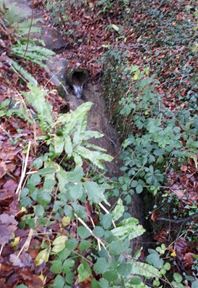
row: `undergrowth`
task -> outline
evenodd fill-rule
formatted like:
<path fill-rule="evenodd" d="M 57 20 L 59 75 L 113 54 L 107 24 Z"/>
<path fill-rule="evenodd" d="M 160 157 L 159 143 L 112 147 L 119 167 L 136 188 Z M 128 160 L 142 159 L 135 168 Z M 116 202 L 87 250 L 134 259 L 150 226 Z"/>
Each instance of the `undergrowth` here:
<path fill-rule="evenodd" d="M 119 50 L 111 50 L 103 56 L 104 70 L 103 80 L 104 90 L 104 94 L 112 121 L 119 131 L 123 141 L 121 157 L 123 164 L 122 170 L 124 174 L 119 180 L 121 185 L 126 186 L 124 191 L 122 191 L 122 198 L 125 204 L 130 207 L 133 193 L 143 194 L 144 200 L 150 202 L 144 204 L 148 211 L 152 209 L 152 203 L 155 203 L 155 210 L 160 209 L 163 213 L 167 214 L 167 200 L 173 206 L 173 201 L 168 190 L 167 178 L 170 172 L 179 170 L 182 164 L 186 162 L 190 159 L 194 160 L 194 165 L 197 166 L 197 160 L 196 156 L 198 145 L 198 117 L 196 113 L 196 105 L 194 105 L 194 97 L 190 98 L 184 109 L 179 108 L 172 111 L 164 106 L 161 97 L 156 91 L 157 83 L 154 77 L 150 76 L 148 69 L 141 69 L 135 65 L 130 65 L 127 61 L 125 56 Z M 158 267 L 163 275 L 167 273 L 159 253 L 155 250 L 150 250 L 149 262 Z M 172 212 L 177 219 L 179 215 L 185 216 L 184 210 L 181 214 L 178 203 L 174 208 Z M 177 284 L 174 279 L 172 282 L 173 287 L 184 287 L 184 279 L 188 279 L 187 275 Z M 195 202 L 191 207 L 191 215 L 197 211 Z M 159 281 L 154 281 L 153 287 L 162 287 Z M 196 232 L 196 223 L 190 227 Z M 161 254 L 164 255 L 168 245 Z M 166 264 L 169 270 L 171 269 L 170 265 Z M 169 261 L 172 263 L 171 256 Z M 150 193 L 152 197 L 148 196 Z"/>

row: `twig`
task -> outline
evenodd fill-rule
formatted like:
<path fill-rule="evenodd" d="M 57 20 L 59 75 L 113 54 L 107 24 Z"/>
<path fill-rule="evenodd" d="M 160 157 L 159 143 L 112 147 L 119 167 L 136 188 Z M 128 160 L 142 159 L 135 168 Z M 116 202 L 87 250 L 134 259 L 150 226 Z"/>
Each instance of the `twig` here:
<path fill-rule="evenodd" d="M 33 23 L 33 8 L 32 10 L 31 21 L 28 33 L 28 39 L 26 47 L 24 54 L 24 58 L 25 57 L 28 49 L 30 38 L 30 33 Z"/>
<path fill-rule="evenodd" d="M 28 236 L 26 240 L 18 254 L 17 257 L 19 257 L 23 251 L 27 251 L 29 249 L 30 243 L 32 239 L 33 233 L 34 235 L 34 230 L 31 228 L 29 232 Z"/>
<path fill-rule="evenodd" d="M 98 242 L 99 252 L 101 249 L 101 245 L 107 252 L 107 249 L 105 245 L 101 239 L 96 236 L 93 232 L 81 218 L 77 216 L 79 215 L 75 214 L 74 215 L 78 220 L 90 233 L 97 241 Z"/>
<path fill-rule="evenodd" d="M 110 213 L 106 208 L 107 207 L 103 206 L 100 202 L 99 205 L 107 214 L 111 214 Z M 114 228 L 116 228 L 116 225 L 113 219 L 112 221 L 112 225 L 113 223 Z"/>
<path fill-rule="evenodd" d="M 171 219 L 163 217 L 158 218 L 156 221 L 159 221 L 170 222 L 178 224 L 179 223 L 183 223 L 188 222 L 194 219 L 198 218 L 198 213 L 196 213 L 188 217 L 179 219 Z"/>
<path fill-rule="evenodd" d="M 28 146 L 26 157 L 24 163 L 23 161 L 22 170 L 21 176 L 16 192 L 17 195 L 18 193 L 18 200 L 20 197 L 20 195 L 22 184 L 26 175 L 27 165 L 30 151 L 31 143 L 31 141 L 29 141 Z"/>
<path fill-rule="evenodd" d="M 6 244 L 2 244 L 0 250 L 0 256 L 2 253 L 3 249 L 5 245 Z"/>

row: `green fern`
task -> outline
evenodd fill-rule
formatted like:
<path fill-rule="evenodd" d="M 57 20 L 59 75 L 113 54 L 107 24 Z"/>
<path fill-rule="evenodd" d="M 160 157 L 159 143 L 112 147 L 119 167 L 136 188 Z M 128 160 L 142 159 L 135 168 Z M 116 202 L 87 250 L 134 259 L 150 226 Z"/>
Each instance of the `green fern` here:
<path fill-rule="evenodd" d="M 112 161 L 113 158 L 109 155 L 104 152 L 107 152 L 96 145 L 89 144 L 89 140 L 96 138 L 100 138 L 104 135 L 96 131 L 91 131 L 87 130 L 87 124 L 88 112 L 90 111 L 92 104 L 91 102 L 86 102 L 70 113 L 61 115 L 58 118 L 54 128 L 58 132 L 54 137 L 53 149 L 55 153 L 60 155 L 64 150 L 69 157 L 73 157 L 75 162 L 77 166 L 82 166 L 83 163 L 83 159 L 86 159 L 99 168 L 104 170 L 103 161 Z M 62 135 L 58 135 L 60 130 Z"/>
<path fill-rule="evenodd" d="M 24 19 L 24 16 L 18 8 L 16 4 L 12 3 L 12 4 L 5 3 L 7 2 L 3 0 L 0 0 L 0 13 L 3 17 L 3 20 L 6 26 L 9 27 L 13 30 L 17 37 L 23 37 L 27 35 L 31 32 L 31 34 L 34 33 L 40 33 L 41 29 L 37 26 L 36 25 L 39 20 L 40 19 Z"/>
<path fill-rule="evenodd" d="M 26 70 L 20 65 L 15 61 L 13 60 L 11 60 L 10 64 L 13 70 L 18 73 L 23 80 L 32 85 L 37 86 L 37 84 L 38 84 L 36 79 Z"/>
<path fill-rule="evenodd" d="M 41 128 L 45 131 L 51 128 L 53 122 L 52 113 L 52 107 L 45 98 L 47 94 L 47 91 L 38 86 L 29 86 L 30 89 L 29 92 L 24 92 L 23 94 L 25 97 L 28 104 L 32 105 L 32 106 L 37 114 L 37 118 L 40 124 Z"/>
<path fill-rule="evenodd" d="M 34 42 L 30 41 L 25 43 L 19 42 L 16 44 L 12 46 L 11 50 L 12 54 L 18 57 L 23 58 L 27 60 L 37 64 L 40 66 L 45 68 L 47 64 L 43 63 L 46 61 L 55 54 L 54 52 L 44 47 L 36 45 Z"/>

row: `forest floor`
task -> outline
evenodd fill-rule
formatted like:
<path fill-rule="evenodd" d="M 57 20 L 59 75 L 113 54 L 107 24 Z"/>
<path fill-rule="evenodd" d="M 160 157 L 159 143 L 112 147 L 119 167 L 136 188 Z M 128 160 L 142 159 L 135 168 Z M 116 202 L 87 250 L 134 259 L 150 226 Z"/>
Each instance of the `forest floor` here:
<path fill-rule="evenodd" d="M 127 52 L 130 63 L 142 67 L 149 66 L 151 71 L 159 82 L 157 89 L 163 98 L 163 103 L 173 111 L 181 107 L 187 107 L 189 97 L 195 97 L 194 105 L 196 105 L 197 98 L 196 73 L 197 65 L 196 58 L 189 47 L 194 49 L 195 35 L 192 25 L 195 21 L 194 13 L 195 1 L 166 1 L 160 5 L 158 1 L 141 1 L 146 3 L 142 6 L 135 1 L 129 16 L 131 24 L 122 25 L 122 15 L 117 5 L 105 14 L 101 14 L 100 7 L 96 6 L 95 1 L 90 1 L 89 8 L 69 7 L 67 11 L 67 19 L 57 28 L 55 16 L 51 15 L 43 6 L 41 0 L 34 1 L 33 5 L 28 1 L 17 1 L 19 12 L 23 11 L 25 17 L 42 16 L 42 26 L 46 28 L 43 38 L 49 48 L 53 49 L 63 59 L 67 59 L 70 67 L 75 67 L 79 65 L 89 70 L 91 78 L 86 94 L 86 100 L 94 103 L 90 118 L 90 128 L 102 132 L 105 136 L 99 143 L 101 147 L 105 148 L 109 153 L 117 158 L 120 151 L 120 146 L 117 134 L 109 122 L 104 100 L 101 95 L 100 85 L 98 81 L 103 71 L 103 65 L 100 58 L 111 46 Z M 0 124 L 0 204 L 1 208 L 0 223 L 1 264 L 0 287 L 13 287 L 23 279 L 29 288 L 42 287 L 42 281 L 38 276 L 40 268 L 33 269 L 32 259 L 36 257 L 41 242 L 37 239 L 33 239 L 30 247 L 28 247 L 29 231 L 18 227 L 18 222 L 25 213 L 19 206 L 17 193 L 24 165 L 26 160 L 23 151 L 24 144 L 31 140 L 33 144 L 28 160 L 28 169 L 38 153 L 34 137 L 40 135 L 39 127 L 34 127 L 22 120 L 11 115 L 8 119 L 4 117 Z M 198 183 L 197 168 L 194 161 L 190 161 L 182 165 L 179 172 L 169 175 L 170 191 L 177 196 L 182 208 L 198 201 Z M 7 64 L 6 53 L 1 53 L 0 58 L 0 67 L 1 71 L 0 78 L 0 103 L 6 99 L 22 101 L 19 91 L 25 90 L 18 75 L 12 72 Z M 31 72 L 40 84 L 46 87 L 51 91 L 48 96 L 49 101 L 53 104 L 54 113 L 59 113 L 61 107 L 65 107 L 65 101 L 57 95 L 56 87 L 49 80 L 49 76 L 45 70 L 34 64 L 22 61 L 24 68 Z M 181 238 L 175 248 L 179 256 L 179 264 L 191 269 L 192 257 L 196 247 L 190 247 L 189 242 Z M 159 231 L 155 231 L 154 239 L 161 243 L 166 241 L 167 225 Z M 109 163 L 108 169 L 112 171 L 111 176 L 119 176 L 119 162 Z M 6 40 L 0 40 L 0 47 L 3 51 L 10 46 L 13 39 L 9 36 Z M 71 109 L 77 106 L 83 102 L 75 100 L 66 103 Z M 20 241 L 21 247 L 16 242 L 6 246 L 14 232 L 16 241 Z M 188 190 L 188 198 L 183 192 Z M 21 253 L 23 258 L 18 257 Z M 25 248 L 29 249 L 27 254 Z M 61 28 L 62 33 L 58 33 Z M 165 33 L 168 37 L 164 37 Z M 153 218 L 157 217 L 153 214 Z"/>

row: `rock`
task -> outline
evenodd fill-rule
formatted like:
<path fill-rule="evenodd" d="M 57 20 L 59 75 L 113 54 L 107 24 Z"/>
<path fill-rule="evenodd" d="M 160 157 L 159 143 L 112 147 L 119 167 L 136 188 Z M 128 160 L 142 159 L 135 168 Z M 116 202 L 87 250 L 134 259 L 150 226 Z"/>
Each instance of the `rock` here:
<path fill-rule="evenodd" d="M 50 49 L 54 51 L 57 51 L 67 47 L 68 46 L 66 42 L 64 40 L 60 33 L 55 28 L 47 27 L 42 27 L 42 30 L 41 37 L 43 40 L 45 44 L 46 48 Z"/>

